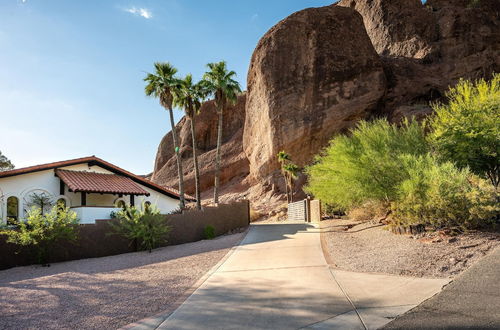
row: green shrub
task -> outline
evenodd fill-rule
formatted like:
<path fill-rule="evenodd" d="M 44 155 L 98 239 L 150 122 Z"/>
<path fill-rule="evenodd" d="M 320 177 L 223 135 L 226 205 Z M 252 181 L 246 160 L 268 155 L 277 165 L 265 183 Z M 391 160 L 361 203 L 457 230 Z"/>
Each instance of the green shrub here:
<path fill-rule="evenodd" d="M 461 81 L 455 88 L 451 88 L 447 95 L 449 100 L 448 104 L 437 104 L 433 106 L 435 114 L 430 121 L 431 132 L 429 138 L 434 148 L 442 158 L 453 162 L 461 168 L 469 167 L 473 173 L 489 179 L 496 188 L 500 181 L 500 74 L 496 74 L 490 82 L 481 80 L 474 84 L 468 81 Z"/>
<path fill-rule="evenodd" d="M 160 214 L 159 210 L 153 206 L 149 206 L 143 205 L 142 211 L 133 206 L 127 206 L 116 214 L 118 222 L 109 224 L 113 227 L 114 232 L 128 239 L 132 242 L 140 243 L 139 244 L 140 249 L 151 251 L 167 241 L 168 235 L 172 228 L 166 224 L 165 216 Z"/>
<path fill-rule="evenodd" d="M 398 199 L 392 203 L 394 224 L 406 226 L 417 224 L 429 225 L 434 228 L 451 227 L 459 227 L 463 229 L 471 229 L 480 227 L 490 224 L 497 215 L 500 209 L 496 203 L 494 188 L 487 182 L 471 174 L 468 169 L 460 169 L 449 162 L 440 163 L 431 155 L 419 156 L 407 155 L 401 158 L 403 164 L 408 170 L 409 177 L 400 184 Z"/>
<path fill-rule="evenodd" d="M 406 121 L 399 127 L 382 119 L 371 122 L 360 122 L 356 128 L 352 130 L 350 136 L 338 136 L 331 140 L 329 147 L 316 159 L 315 163 L 306 169 L 309 179 L 306 191 L 327 204 L 345 210 L 361 205 L 369 200 L 382 201 L 388 202 L 396 199 L 399 184 L 407 178 L 407 173 L 400 160 L 401 155 L 422 155 L 428 153 L 428 144 L 425 137 L 424 126 L 415 121 Z"/>
<path fill-rule="evenodd" d="M 51 208 L 49 212 L 42 213 L 41 207 L 34 207 L 29 210 L 25 221 L 19 221 L 17 229 L 12 229 L 4 230 L 0 233 L 7 235 L 7 242 L 17 244 L 23 246 L 31 246 L 36 249 L 37 258 L 38 262 L 44 264 L 49 261 L 50 251 L 61 241 L 76 241 L 77 237 L 77 230 L 76 226 L 79 221 L 75 212 L 71 212 L 69 208 L 62 208 L 57 205 Z"/>
<path fill-rule="evenodd" d="M 215 238 L 215 227 L 211 225 L 207 225 L 204 229 L 204 233 L 205 239 L 211 239 Z"/>

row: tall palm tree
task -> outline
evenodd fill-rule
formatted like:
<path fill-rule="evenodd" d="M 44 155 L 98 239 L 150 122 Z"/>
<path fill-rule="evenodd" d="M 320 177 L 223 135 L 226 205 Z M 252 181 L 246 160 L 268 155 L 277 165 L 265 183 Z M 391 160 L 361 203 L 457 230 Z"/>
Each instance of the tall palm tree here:
<path fill-rule="evenodd" d="M 289 164 L 284 165 L 284 170 L 287 174 L 288 180 L 287 184 L 290 185 L 288 189 L 290 193 L 290 203 L 293 203 L 293 183 L 295 179 L 297 179 L 299 171 L 299 167 L 296 165 L 292 163 L 287 163 Z"/>
<path fill-rule="evenodd" d="M 186 117 L 190 119 L 190 123 L 192 139 L 193 160 L 194 164 L 196 198 L 197 208 L 201 210 L 200 182 L 196 143 L 195 126 L 195 120 L 196 116 L 199 112 L 202 102 L 205 97 L 205 92 L 200 82 L 193 84 L 192 75 L 188 74 L 184 79 L 179 81 L 180 87 L 175 94 L 174 105 L 183 109 L 184 109 Z"/>
<path fill-rule="evenodd" d="M 182 168 L 182 162 L 179 150 L 178 138 L 173 115 L 173 101 L 176 90 L 179 88 L 179 82 L 175 75 L 177 73 L 177 69 L 167 62 L 154 62 L 155 73 L 148 73 L 144 79 L 147 84 L 145 88 L 145 94 L 159 99 L 160 105 L 169 111 L 170 121 L 175 154 L 177 159 L 177 166 L 179 181 L 180 208 L 183 209 L 185 206 L 183 173 Z"/>
<path fill-rule="evenodd" d="M 206 72 L 203 77 L 203 83 L 208 92 L 214 96 L 218 118 L 218 130 L 215 169 L 214 196 L 214 204 L 218 204 L 221 151 L 222 138 L 223 122 L 223 114 L 228 104 L 229 103 L 234 104 L 236 103 L 238 94 L 241 90 L 239 83 L 234 78 L 237 74 L 233 71 L 228 71 L 225 60 L 217 63 L 211 63 L 207 64 L 209 71 Z"/>
<path fill-rule="evenodd" d="M 288 189 L 289 184 L 288 173 L 285 169 L 285 166 L 289 163 L 291 159 L 289 155 L 285 151 L 281 151 L 277 154 L 278 162 L 280 163 L 281 171 L 285 181 L 285 186 L 287 201 L 288 204 L 290 201 Z"/>

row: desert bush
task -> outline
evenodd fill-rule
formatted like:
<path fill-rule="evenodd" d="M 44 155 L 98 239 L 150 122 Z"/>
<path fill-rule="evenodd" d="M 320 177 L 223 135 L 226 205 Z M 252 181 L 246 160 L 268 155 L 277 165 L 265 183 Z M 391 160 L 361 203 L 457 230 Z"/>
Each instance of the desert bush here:
<path fill-rule="evenodd" d="M 216 234 L 215 233 L 215 227 L 211 225 L 207 225 L 204 229 L 204 233 L 205 239 L 211 239 L 215 238 Z"/>
<path fill-rule="evenodd" d="M 110 223 L 114 232 L 126 238 L 132 242 L 140 243 L 139 244 L 140 249 L 149 251 L 160 246 L 162 244 L 167 242 L 168 234 L 171 230 L 171 227 L 166 224 L 165 216 L 160 214 L 160 212 L 156 207 L 143 205 L 142 211 L 134 206 L 127 206 L 116 214 L 118 221 L 115 223 Z"/>
<path fill-rule="evenodd" d="M 461 168 L 469 167 L 471 171 L 490 180 L 494 186 L 498 187 L 500 180 L 500 74 L 496 74 L 490 82 L 480 80 L 474 84 L 468 81 L 462 81 L 448 92 L 448 104 L 435 104 L 433 108 L 436 114 L 430 120 L 431 131 L 429 137 L 433 147 L 444 160 L 452 161 Z"/>
<path fill-rule="evenodd" d="M 76 213 L 67 208 L 62 208 L 56 205 L 47 212 L 43 213 L 41 208 L 34 207 L 29 210 L 25 221 L 19 221 L 18 228 L 14 229 L 3 230 L 1 233 L 7 235 L 7 242 L 13 243 L 23 246 L 30 246 L 35 249 L 37 256 L 37 261 L 42 264 L 46 264 L 49 260 L 50 256 L 50 252 L 60 241 L 76 241 L 78 236 L 76 226 L 79 222 Z"/>
<path fill-rule="evenodd" d="M 393 213 L 392 217 L 394 224 L 406 226 L 420 224 L 431 226 L 435 229 L 445 227 L 459 227 L 463 229 L 471 229 L 480 227 L 490 224 L 495 218 L 500 210 L 496 202 L 495 194 L 493 186 L 484 180 L 475 176 L 467 169 L 460 169 L 450 162 L 439 163 L 434 157 L 429 154 L 424 156 L 405 155 L 401 160 L 408 172 L 408 178 L 401 183 L 398 189 L 399 196 L 392 204 Z"/>
<path fill-rule="evenodd" d="M 332 139 L 331 143 L 322 154 L 316 158 L 314 164 L 305 169 L 310 181 L 304 190 L 326 203 L 345 211 L 358 206 L 370 200 L 389 202 L 397 198 L 399 184 L 407 178 L 407 173 L 399 158 L 403 155 L 422 155 L 428 152 L 428 144 L 425 137 L 424 126 L 415 121 L 404 121 L 400 127 L 389 123 L 383 119 L 371 122 L 360 122 L 356 128 L 352 130 L 350 136 L 338 136 Z"/>
<path fill-rule="evenodd" d="M 250 222 L 252 222 L 256 221 L 262 217 L 264 215 L 262 214 L 256 210 L 252 208 L 250 208 Z"/>
<path fill-rule="evenodd" d="M 376 219 L 380 219 L 386 217 L 390 209 L 390 204 L 383 202 L 374 200 L 370 200 L 357 207 L 350 209 L 347 213 L 348 217 L 353 220 L 360 221 L 368 221 Z"/>

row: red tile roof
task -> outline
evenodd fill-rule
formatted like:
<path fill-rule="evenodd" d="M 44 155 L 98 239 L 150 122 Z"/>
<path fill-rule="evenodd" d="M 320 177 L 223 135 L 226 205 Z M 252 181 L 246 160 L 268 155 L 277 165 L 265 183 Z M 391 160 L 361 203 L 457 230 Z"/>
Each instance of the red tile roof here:
<path fill-rule="evenodd" d="M 70 191 L 77 192 L 102 193 L 137 195 L 151 195 L 146 191 L 128 177 L 115 174 L 107 174 L 92 172 L 80 171 L 76 171 L 56 169 L 55 174 L 69 187 Z"/>
<path fill-rule="evenodd" d="M 90 166 L 97 165 L 114 173 L 128 177 L 135 182 L 143 185 L 156 191 L 174 198 L 179 199 L 179 194 L 177 190 L 168 187 L 162 186 L 118 167 L 99 158 L 94 156 L 89 156 L 75 159 L 50 163 L 0 172 L 0 178 L 8 177 L 41 171 L 74 165 L 87 163 Z M 185 194 L 186 201 L 195 201 L 196 199 L 192 196 Z"/>

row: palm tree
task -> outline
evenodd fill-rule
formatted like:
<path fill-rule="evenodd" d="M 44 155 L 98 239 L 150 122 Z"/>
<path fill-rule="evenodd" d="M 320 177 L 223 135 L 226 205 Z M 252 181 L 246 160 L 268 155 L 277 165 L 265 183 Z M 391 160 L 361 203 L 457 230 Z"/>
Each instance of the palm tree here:
<path fill-rule="evenodd" d="M 287 163 L 289 164 L 284 165 L 284 170 L 287 174 L 288 180 L 287 184 L 289 185 L 290 197 L 290 202 L 293 203 L 293 184 L 294 180 L 298 177 L 299 170 L 298 166 L 292 163 Z"/>
<path fill-rule="evenodd" d="M 223 114 L 228 103 L 235 104 L 237 100 L 238 95 L 241 91 L 239 83 L 233 79 L 237 74 L 233 71 L 228 71 L 225 60 L 217 63 L 211 63 L 207 64 L 209 71 L 206 72 L 203 77 L 203 83 L 208 92 L 214 96 L 216 108 L 218 116 L 218 130 L 215 169 L 214 196 L 214 204 L 218 204 L 221 150 L 223 123 Z"/>
<path fill-rule="evenodd" d="M 180 80 L 180 87 L 175 95 L 174 101 L 174 105 L 184 109 L 186 117 L 190 119 L 191 132 L 192 138 L 192 144 L 194 168 L 196 197 L 197 208 L 201 210 L 200 181 L 196 146 L 195 123 L 196 116 L 199 112 L 202 102 L 205 97 L 205 92 L 200 82 L 193 85 L 192 76 L 193 75 L 189 74 L 182 80 Z"/>
<path fill-rule="evenodd" d="M 288 188 L 288 181 L 289 183 L 288 177 L 288 173 L 285 169 L 285 165 L 287 165 L 290 160 L 291 160 L 289 154 L 288 155 L 285 151 L 281 151 L 277 154 L 278 162 L 280 163 L 281 169 L 281 173 L 283 174 L 285 182 L 286 195 L 287 199 L 287 203 L 289 203 L 290 202 Z"/>
<path fill-rule="evenodd" d="M 185 207 L 184 188 L 184 184 L 181 157 L 179 151 L 178 138 L 173 115 L 173 101 L 176 90 L 179 88 L 179 82 L 175 75 L 177 73 L 177 69 L 167 62 L 154 62 L 155 74 L 149 73 L 148 72 L 144 80 L 147 84 L 145 88 L 145 94 L 159 99 L 160 105 L 169 111 L 173 142 L 177 161 L 177 166 L 179 181 L 180 208 L 183 209 Z"/>

